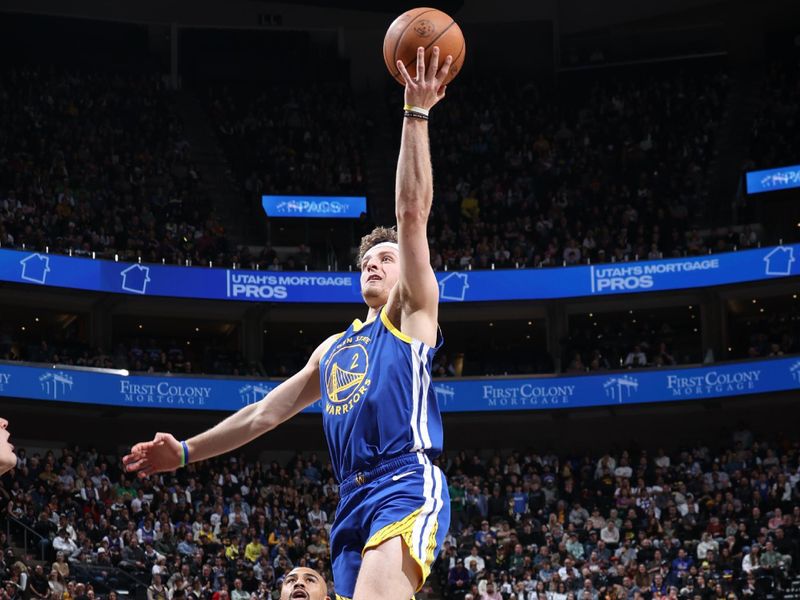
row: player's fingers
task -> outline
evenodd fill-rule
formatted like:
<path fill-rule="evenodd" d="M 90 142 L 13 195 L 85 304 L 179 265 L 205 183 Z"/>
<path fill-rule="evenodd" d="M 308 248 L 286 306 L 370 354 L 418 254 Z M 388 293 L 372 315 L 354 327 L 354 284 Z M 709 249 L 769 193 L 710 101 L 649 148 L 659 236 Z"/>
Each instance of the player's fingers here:
<path fill-rule="evenodd" d="M 445 97 L 447 86 L 448 85 L 444 84 L 437 90 L 437 101 L 440 100 Z"/>
<path fill-rule="evenodd" d="M 429 72 L 429 80 L 435 80 L 438 69 L 439 61 L 439 57 L 440 51 L 438 46 L 434 46 L 431 54 L 430 63 L 428 68 Z"/>
<path fill-rule="evenodd" d="M 126 471 L 131 472 L 140 470 L 149 466 L 149 462 L 145 459 L 142 459 L 125 465 Z"/>
<path fill-rule="evenodd" d="M 436 79 L 441 82 L 446 80 L 450 71 L 453 61 L 452 55 L 448 55 L 442 65 L 441 69 L 438 70 Z"/>
<path fill-rule="evenodd" d="M 398 60 L 397 65 L 398 69 L 402 76 L 407 86 L 412 86 L 416 83 L 414 81 L 408 72 L 403 62 Z"/>
<path fill-rule="evenodd" d="M 155 445 L 155 441 L 149 441 L 147 442 L 142 442 L 138 443 L 132 447 L 130 454 L 135 455 L 139 454 L 143 454 L 149 451 Z"/>
<path fill-rule="evenodd" d="M 425 52 L 423 47 L 419 47 L 417 51 L 417 79 L 416 77 L 417 82 L 421 82 L 425 80 Z"/>

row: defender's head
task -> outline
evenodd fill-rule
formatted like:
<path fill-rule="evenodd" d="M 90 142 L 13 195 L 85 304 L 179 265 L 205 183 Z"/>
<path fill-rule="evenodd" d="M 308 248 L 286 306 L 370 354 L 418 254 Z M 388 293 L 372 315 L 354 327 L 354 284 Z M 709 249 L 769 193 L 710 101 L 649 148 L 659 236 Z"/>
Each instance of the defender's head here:
<path fill-rule="evenodd" d="M 5 418 L 0 418 L 0 476 L 16 466 L 17 458 L 14 452 L 14 448 L 9 442 L 10 433 L 8 431 L 8 422 Z"/>
<path fill-rule="evenodd" d="M 400 258 L 397 233 L 394 228 L 378 227 L 362 238 L 358 256 L 358 266 L 361 272 L 360 280 L 362 296 L 369 308 L 379 308 L 387 303 L 390 291 L 398 281 L 400 275 L 399 262 Z"/>
<path fill-rule="evenodd" d="M 327 593 L 327 585 L 325 579 L 315 570 L 305 567 L 297 567 L 285 576 L 281 589 L 280 600 L 331 600 Z"/>

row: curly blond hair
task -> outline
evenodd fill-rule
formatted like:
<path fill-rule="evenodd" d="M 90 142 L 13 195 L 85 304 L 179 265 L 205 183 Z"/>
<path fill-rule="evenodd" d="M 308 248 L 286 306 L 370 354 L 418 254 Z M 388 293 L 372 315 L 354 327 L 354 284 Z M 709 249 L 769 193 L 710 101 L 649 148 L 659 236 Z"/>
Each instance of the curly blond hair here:
<path fill-rule="evenodd" d="M 398 242 L 398 236 L 395 227 L 384 227 L 380 226 L 373 229 L 373 231 L 362 237 L 359 248 L 356 265 L 360 270 L 362 261 L 364 256 L 370 249 L 378 244 L 385 242 Z"/>

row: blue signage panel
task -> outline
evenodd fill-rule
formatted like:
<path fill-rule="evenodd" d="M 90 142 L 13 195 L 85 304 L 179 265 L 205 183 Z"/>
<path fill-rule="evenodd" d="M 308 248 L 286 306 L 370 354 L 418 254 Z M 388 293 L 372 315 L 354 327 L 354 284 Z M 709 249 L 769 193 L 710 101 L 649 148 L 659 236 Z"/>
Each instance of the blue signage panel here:
<path fill-rule="evenodd" d="M 445 412 L 462 412 L 557 409 L 693 400 L 795 390 L 800 390 L 800 357 L 743 362 L 668 370 L 661 369 L 615 372 L 593 375 L 514 378 L 438 379 L 432 383 L 440 408 Z M 150 408 L 233 411 L 260 400 L 281 381 L 261 380 L 160 375 L 129 375 L 124 372 L 55 367 L 49 368 L 0 361 L 0 396 L 40 400 Z M 321 402 L 306 408 L 306 413 L 321 413 Z"/>
<path fill-rule="evenodd" d="M 124 294 L 223 300 L 288 302 L 293 303 L 361 303 L 359 274 L 355 272 L 284 272 L 136 264 L 0 249 L 0 281 Z M 437 272 L 441 302 L 465 302 L 551 299 L 642 292 L 655 292 L 767 280 L 800 275 L 800 243 L 766 248 L 685 258 L 544 269 Z"/>
<path fill-rule="evenodd" d="M 361 214 L 366 212 L 366 197 L 312 196 L 285 196 L 263 195 L 262 200 L 262 206 L 268 217 L 323 218 L 347 218 L 358 219 Z"/>
<path fill-rule="evenodd" d="M 753 194 L 782 190 L 800 187 L 800 165 L 794 165 L 764 170 L 754 171 L 746 173 L 746 178 L 747 194 Z"/>

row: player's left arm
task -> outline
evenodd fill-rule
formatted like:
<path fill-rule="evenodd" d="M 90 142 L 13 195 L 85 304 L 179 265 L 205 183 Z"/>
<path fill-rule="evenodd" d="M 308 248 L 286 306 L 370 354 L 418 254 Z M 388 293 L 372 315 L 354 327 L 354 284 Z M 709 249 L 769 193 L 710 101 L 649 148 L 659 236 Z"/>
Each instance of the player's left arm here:
<path fill-rule="evenodd" d="M 432 346 L 436 343 L 439 292 L 437 280 L 431 267 L 427 235 L 427 224 L 433 197 L 433 180 L 427 120 L 405 116 L 403 126 L 396 178 L 396 214 L 400 255 L 400 279 L 388 310 L 393 313 L 391 304 L 399 304 L 401 328 L 403 332 Z M 428 111 L 445 96 L 445 83 L 453 59 L 449 55 L 439 68 L 439 47 L 434 47 L 430 61 L 426 68 L 423 49 L 419 47 L 417 57 L 417 77 L 411 78 L 402 62 L 398 61 L 398 68 L 406 81 L 405 104 Z"/>

